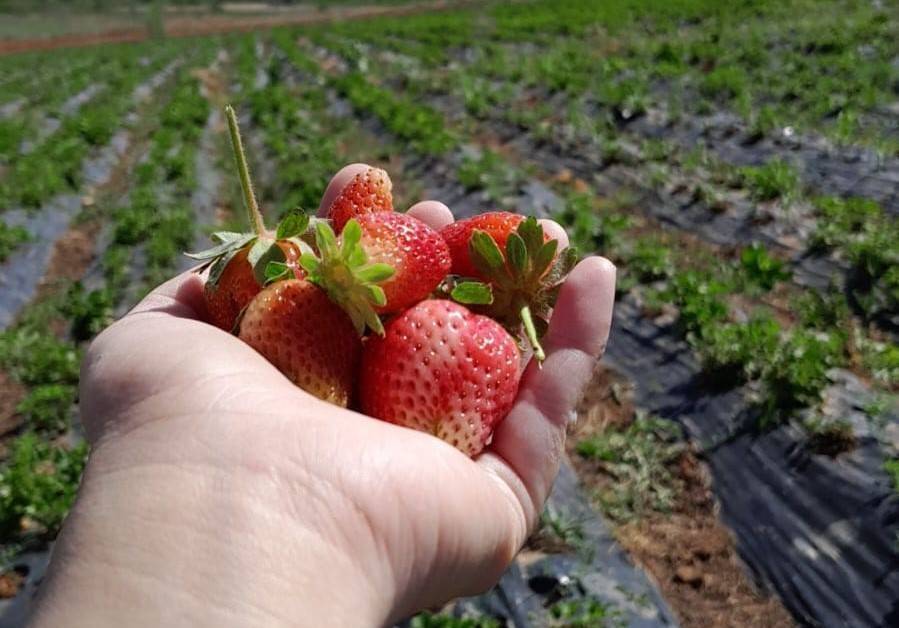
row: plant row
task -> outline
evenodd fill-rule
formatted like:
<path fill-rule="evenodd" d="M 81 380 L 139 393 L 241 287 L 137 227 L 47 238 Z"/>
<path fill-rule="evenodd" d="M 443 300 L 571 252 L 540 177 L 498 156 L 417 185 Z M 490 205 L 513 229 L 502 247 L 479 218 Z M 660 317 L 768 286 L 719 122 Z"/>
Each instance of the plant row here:
<path fill-rule="evenodd" d="M 22 546 L 54 537 L 74 498 L 88 449 L 73 430 L 81 347 L 111 321 L 114 306 L 126 293 L 126 270 L 138 242 L 145 243 L 147 262 L 144 286 L 171 274 L 181 250 L 190 244 L 193 225 L 188 199 L 193 189 L 193 150 L 208 112 L 208 105 L 201 95 L 196 81 L 186 68 L 181 70 L 170 99 L 160 100 L 160 125 L 151 131 L 153 139 L 145 158 L 135 169 L 136 183 L 130 194 L 130 205 L 113 209 L 110 216 L 113 241 L 103 256 L 104 287 L 89 292 L 79 282 L 57 281 L 49 293 L 25 308 L 13 326 L 0 334 L 0 366 L 6 375 L 26 390 L 16 410 L 23 423 L 18 435 L 8 442 L 7 457 L 0 467 L 0 539 L 7 555 Z M 165 196 L 147 197 L 164 188 Z"/>
<path fill-rule="evenodd" d="M 180 48 L 170 44 L 147 66 L 127 62 L 122 65 L 122 71 L 108 77 L 105 90 L 85 108 L 63 121 L 58 131 L 47 138 L 29 153 L 14 160 L 0 183 L 0 208 L 7 209 L 13 206 L 38 207 L 55 194 L 78 188 L 82 180 L 82 163 L 91 150 L 108 143 L 117 129 L 121 127 L 124 114 L 135 105 L 133 91 L 137 86 L 167 66 Z"/>

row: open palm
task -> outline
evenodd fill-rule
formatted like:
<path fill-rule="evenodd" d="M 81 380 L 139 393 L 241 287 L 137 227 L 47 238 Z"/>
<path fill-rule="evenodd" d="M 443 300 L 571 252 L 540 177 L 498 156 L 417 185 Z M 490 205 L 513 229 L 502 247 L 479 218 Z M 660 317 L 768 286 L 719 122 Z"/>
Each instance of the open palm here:
<path fill-rule="evenodd" d="M 531 363 L 523 376 L 516 403 L 486 451 L 473 461 L 440 439 L 324 403 L 294 386 L 262 357 L 233 336 L 203 322 L 202 278 L 189 272 L 164 284 L 94 342 L 84 362 L 82 384 L 82 419 L 94 447 L 82 491 L 59 542 L 38 623 L 61 619 L 71 584 L 86 568 L 83 548 L 97 538 L 104 540 L 89 556 L 104 568 L 86 579 L 103 591 L 122 586 L 137 571 L 143 579 L 158 563 L 197 603 L 161 605 L 146 601 L 146 581 L 134 592 L 128 587 L 113 601 L 135 626 L 144 612 L 149 624 L 179 618 L 188 623 L 294 624 L 307 617 L 310 625 L 368 625 L 388 622 L 456 596 L 479 592 L 494 584 L 531 531 L 558 471 L 566 425 L 607 339 L 614 291 L 615 268 L 603 258 L 587 258 L 576 267 L 562 289 L 545 342 L 547 357 L 542 369 Z M 450 219 L 440 204 L 424 203 L 411 211 L 437 228 Z M 329 608 L 327 620 L 313 619 L 310 598 Z M 343 180 L 337 176 L 322 204 Z"/>

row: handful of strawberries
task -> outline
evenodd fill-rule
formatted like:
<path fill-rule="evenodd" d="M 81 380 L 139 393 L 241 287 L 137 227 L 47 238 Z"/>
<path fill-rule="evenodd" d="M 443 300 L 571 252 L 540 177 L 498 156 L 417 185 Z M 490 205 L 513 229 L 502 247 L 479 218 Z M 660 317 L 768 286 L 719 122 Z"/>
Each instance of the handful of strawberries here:
<path fill-rule="evenodd" d="M 438 231 L 410 215 L 393 212 L 390 179 L 385 171 L 371 168 L 356 175 L 331 203 L 326 217 L 310 217 L 300 212 L 288 215 L 273 232 L 266 229 L 254 197 L 234 111 L 229 106 L 225 109 L 253 233 L 220 232 L 213 235 L 219 244 L 206 251 L 190 255 L 210 270 L 205 292 L 210 323 L 236 335 L 265 357 L 296 385 L 319 398 L 344 407 L 353 407 L 374 418 L 431 433 L 473 457 L 482 451 L 514 402 L 528 347 L 539 362 L 545 357 L 539 341 L 562 282 L 577 259 L 573 249 L 558 250 L 558 241 L 549 239 L 536 219 L 506 212 L 494 212 L 455 222 Z"/>

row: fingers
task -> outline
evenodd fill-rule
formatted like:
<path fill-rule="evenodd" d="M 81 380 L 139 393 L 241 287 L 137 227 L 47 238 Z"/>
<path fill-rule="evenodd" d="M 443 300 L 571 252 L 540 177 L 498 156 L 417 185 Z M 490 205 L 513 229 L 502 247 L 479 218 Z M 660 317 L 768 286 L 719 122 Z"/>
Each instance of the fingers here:
<path fill-rule="evenodd" d="M 317 212 L 318 217 L 325 217 L 333 202 L 356 175 L 368 170 L 371 166 L 364 163 L 354 163 L 345 166 L 334 175 L 324 193 Z M 408 213 L 438 231 L 455 220 L 452 213 L 446 205 L 440 202 L 427 200 L 419 202 L 409 208 Z M 569 239 L 565 230 L 555 221 L 548 219 L 540 219 L 539 222 L 550 239 L 556 239 L 559 243 L 559 250 L 569 246 Z"/>
<path fill-rule="evenodd" d="M 432 228 L 438 231 L 447 225 L 453 222 L 454 218 L 449 208 L 443 203 L 436 201 L 422 201 L 412 206 L 406 213 L 420 220 Z"/>
<path fill-rule="evenodd" d="M 343 189 L 356 175 L 366 171 L 371 167 L 367 164 L 361 163 L 354 163 L 345 166 L 334 175 L 328 185 L 324 193 L 319 207 L 317 213 L 318 217 L 325 217 L 331 205 Z"/>
<path fill-rule="evenodd" d="M 554 221 L 549 219 L 539 219 L 538 222 L 543 228 L 545 233 L 550 239 L 554 239 L 558 241 L 558 250 L 561 250 L 569 246 L 569 239 L 567 233 L 564 228 Z"/>
<path fill-rule="evenodd" d="M 175 317 L 202 320 L 206 320 L 206 311 L 204 295 L 204 280 L 194 269 L 183 273 L 158 286 L 139 302 L 126 316 L 127 317 L 142 313 L 153 311 L 166 313 Z"/>
<path fill-rule="evenodd" d="M 544 342 L 547 358 L 540 369 L 533 361 L 523 375 L 515 406 L 497 430 L 489 452 L 478 461 L 508 485 L 519 499 L 526 522 L 533 525 L 552 486 L 563 452 L 566 425 L 594 368 L 595 362 L 603 352 L 610 329 L 615 290 L 616 268 L 605 258 L 591 257 L 582 261 L 571 273 L 563 286 Z"/>

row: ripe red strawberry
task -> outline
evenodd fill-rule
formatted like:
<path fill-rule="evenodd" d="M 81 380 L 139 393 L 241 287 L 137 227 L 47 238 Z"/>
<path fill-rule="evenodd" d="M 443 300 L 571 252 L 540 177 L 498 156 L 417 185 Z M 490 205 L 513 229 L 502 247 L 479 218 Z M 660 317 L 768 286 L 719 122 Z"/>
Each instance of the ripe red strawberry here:
<path fill-rule="evenodd" d="M 240 313 L 260 291 L 262 287 L 247 257 L 252 245 L 247 245 L 242 248 L 227 262 L 216 281 L 206 281 L 205 293 L 209 322 L 227 331 L 232 331 Z M 294 266 L 299 278 L 305 274 L 298 266 L 299 247 L 288 241 L 281 241 L 277 243 L 284 253 L 286 262 Z"/>
<path fill-rule="evenodd" d="M 361 339 L 348 315 L 338 306 L 332 302 L 321 288 L 303 279 L 289 279 L 271 284 L 253 298 L 240 321 L 239 337 L 265 357 L 289 379 L 303 389 L 321 399 L 345 407 L 349 404 L 362 348 Z"/>
<path fill-rule="evenodd" d="M 328 211 L 328 216 L 336 233 L 340 233 L 348 220 L 377 212 L 393 212 L 392 191 L 392 183 L 387 173 L 383 169 L 370 168 L 364 172 L 357 174 L 344 188 L 332 203 Z"/>
<path fill-rule="evenodd" d="M 383 337 L 374 336 L 367 341 L 363 354 L 359 396 L 362 411 L 373 417 L 432 434 L 448 442 L 470 456 L 479 454 L 489 442 L 495 428 L 505 417 L 514 402 L 520 377 L 520 352 L 513 338 L 496 322 L 484 316 L 474 314 L 465 307 L 447 300 L 426 300 L 388 320 Z"/>
<path fill-rule="evenodd" d="M 214 233 L 213 238 L 219 242 L 216 246 L 196 254 L 188 254 L 190 258 L 205 261 L 199 270 L 210 267 L 210 273 L 205 286 L 206 303 L 209 314 L 209 322 L 227 331 L 233 331 L 239 315 L 266 282 L 265 270 L 270 262 L 280 262 L 291 268 L 299 276 L 303 276 L 298 264 L 299 256 L 310 247 L 300 239 L 309 226 L 309 218 L 301 214 L 289 214 L 279 225 L 275 233 L 267 230 L 253 193 L 235 114 L 230 105 L 226 111 L 237 166 L 241 181 L 248 218 L 254 230 L 248 233 L 223 232 Z"/>
<path fill-rule="evenodd" d="M 538 339 L 547 329 L 549 316 L 562 282 L 577 260 L 576 250 L 569 248 L 557 256 L 558 241 L 549 239 L 536 219 L 503 212 L 492 212 L 449 225 L 440 232 L 448 243 L 453 259 L 452 270 L 455 274 L 474 278 L 486 282 L 487 286 L 470 282 L 462 282 L 453 288 L 452 295 L 456 300 L 474 306 L 476 310 L 495 319 L 517 336 L 522 330 L 539 362 L 546 357 Z"/>
<path fill-rule="evenodd" d="M 505 250 L 508 237 L 526 217 L 508 212 L 498 211 L 486 213 L 451 223 L 443 228 L 440 233 L 449 246 L 452 259 L 452 273 L 461 276 L 487 280 L 480 275 L 469 254 L 469 241 L 474 230 L 483 231 L 492 237 L 501 250 Z"/>
<path fill-rule="evenodd" d="M 385 293 L 386 305 L 376 308 L 379 314 L 398 312 L 420 301 L 430 295 L 449 272 L 451 260 L 448 247 L 439 233 L 421 221 L 409 215 L 391 212 L 381 212 L 362 216 L 357 220 L 362 232 L 360 243 L 367 254 L 369 263 L 384 263 L 394 268 L 396 275 L 380 284 Z"/>

